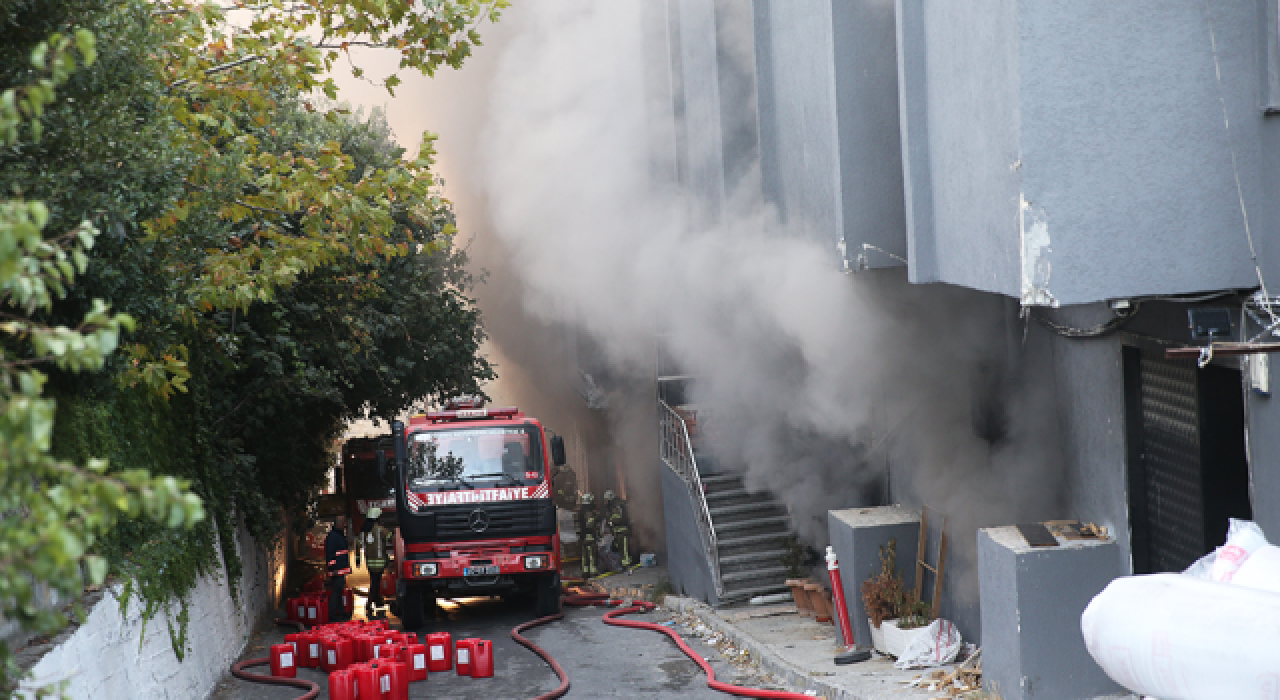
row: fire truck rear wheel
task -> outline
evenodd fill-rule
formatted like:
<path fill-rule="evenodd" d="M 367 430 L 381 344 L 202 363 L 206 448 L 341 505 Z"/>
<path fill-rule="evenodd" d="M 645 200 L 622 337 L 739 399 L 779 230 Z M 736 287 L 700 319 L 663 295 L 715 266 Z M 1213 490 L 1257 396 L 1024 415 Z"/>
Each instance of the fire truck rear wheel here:
<path fill-rule="evenodd" d="M 560 580 L 558 574 L 549 574 L 539 578 L 535 586 L 535 615 L 541 617 L 561 613 L 561 599 Z"/>

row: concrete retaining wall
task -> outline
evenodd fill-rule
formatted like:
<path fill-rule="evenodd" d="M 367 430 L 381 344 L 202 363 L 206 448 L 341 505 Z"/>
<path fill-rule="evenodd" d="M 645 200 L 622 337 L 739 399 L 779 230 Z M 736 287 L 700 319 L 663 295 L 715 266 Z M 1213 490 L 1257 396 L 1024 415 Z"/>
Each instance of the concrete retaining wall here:
<path fill-rule="evenodd" d="M 680 477 L 664 464 L 659 463 L 663 493 L 664 515 L 667 544 L 667 564 L 672 586 L 683 595 L 714 605 L 718 600 L 714 579 L 706 558 L 693 502 L 687 486 Z"/>
<path fill-rule="evenodd" d="M 190 699 L 207 697 L 242 651 L 255 625 L 275 608 L 285 582 L 287 548 L 283 537 L 270 550 L 260 545 L 241 527 L 237 544 L 245 567 L 240 582 L 240 605 L 233 601 L 222 570 L 201 579 L 191 594 L 188 607 L 190 619 L 184 661 L 179 661 L 172 648 L 166 618 L 181 611 L 175 603 L 167 613 L 161 612 L 143 627 L 142 606 L 136 597 L 128 605 L 127 614 L 122 614 L 118 598 L 122 586 L 116 586 L 91 609 L 84 624 L 56 641 L 54 647 L 32 668 L 33 680 L 24 685 L 24 690 L 66 680 L 70 698 Z"/>

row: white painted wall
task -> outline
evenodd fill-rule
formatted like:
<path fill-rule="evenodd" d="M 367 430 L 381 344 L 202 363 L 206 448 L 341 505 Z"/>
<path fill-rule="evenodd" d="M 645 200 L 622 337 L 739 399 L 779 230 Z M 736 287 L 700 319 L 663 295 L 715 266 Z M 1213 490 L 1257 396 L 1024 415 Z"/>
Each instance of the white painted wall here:
<path fill-rule="evenodd" d="M 143 628 L 140 603 L 135 597 L 128 607 L 127 615 L 121 615 L 118 586 L 91 610 L 85 623 L 35 665 L 32 679 L 23 689 L 67 680 L 70 698 L 189 699 L 206 697 L 242 651 L 256 623 L 273 610 L 284 585 L 286 548 L 283 537 L 271 551 L 261 546 L 240 527 L 237 542 L 244 566 L 240 587 L 240 605 L 233 601 L 223 575 L 203 577 L 191 594 L 186 659 L 180 662 L 172 650 L 165 613 L 160 613 Z M 176 615 L 179 609 L 175 604 L 169 614 Z"/>

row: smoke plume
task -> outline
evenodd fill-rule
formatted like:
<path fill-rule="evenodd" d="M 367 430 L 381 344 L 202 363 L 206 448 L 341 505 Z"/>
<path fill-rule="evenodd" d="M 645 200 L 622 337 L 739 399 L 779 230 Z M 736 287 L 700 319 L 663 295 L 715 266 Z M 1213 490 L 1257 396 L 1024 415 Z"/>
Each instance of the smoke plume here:
<path fill-rule="evenodd" d="M 826 544 L 826 510 L 884 502 L 925 503 L 947 516 L 963 599 L 976 598 L 972 550 L 976 527 L 1056 514 L 1059 466 L 1051 390 L 1026 363 L 1017 311 L 1000 298 L 950 286 L 909 286 L 900 270 L 841 274 L 831 247 L 815 241 L 801 223 L 783 222 L 759 200 L 758 178 L 747 177 L 709 224 L 704 203 L 655 176 L 655 154 L 663 151 L 646 92 L 647 62 L 641 3 L 543 0 L 509 14 L 513 27 L 489 86 L 490 107 L 482 134 L 484 181 L 494 234 L 505 246 L 521 283 L 523 311 L 545 323 L 573 327 L 593 340 L 605 363 L 617 377 L 652 378 L 655 347 L 697 378 L 693 399 L 709 418 L 717 461 L 744 472 L 749 488 L 770 488 L 787 502 L 802 539 L 814 545 Z M 645 454 L 630 456 L 636 461 L 654 460 L 657 443 L 635 440 Z"/>
<path fill-rule="evenodd" d="M 760 200 L 759 163 L 748 163 L 727 184 L 723 201 L 714 203 L 673 184 L 663 155 L 672 151 L 671 133 L 653 120 L 672 106 L 652 103 L 655 66 L 641 0 L 540 0 L 511 8 L 464 71 L 431 82 L 407 81 L 402 90 L 419 96 L 411 113 L 392 103 L 390 121 L 415 129 L 425 122 L 441 132 L 442 164 L 463 232 L 476 232 L 471 253 L 490 275 L 478 294 L 502 380 L 492 393 L 500 402 L 507 396 L 551 424 L 572 424 L 591 454 L 593 489 L 627 487 L 642 539 L 661 537 L 653 383 L 657 357 L 668 358 L 696 380 L 692 398 L 711 427 L 707 435 L 720 466 L 742 472 L 749 488 L 772 490 L 786 502 L 802 540 L 817 547 L 827 544 L 826 510 L 894 502 L 929 506 L 947 517 L 954 604 L 971 609 L 976 600 L 974 532 L 977 527 L 1058 516 L 1061 466 L 1051 386 L 1030 359 L 1048 355 L 1022 350 L 1028 337 L 1008 300 L 955 287 L 908 285 L 901 269 L 841 274 L 831 242 L 815 237 L 802 220 L 783 220 Z M 604 412 L 587 409 L 573 362 L 607 375 Z"/>

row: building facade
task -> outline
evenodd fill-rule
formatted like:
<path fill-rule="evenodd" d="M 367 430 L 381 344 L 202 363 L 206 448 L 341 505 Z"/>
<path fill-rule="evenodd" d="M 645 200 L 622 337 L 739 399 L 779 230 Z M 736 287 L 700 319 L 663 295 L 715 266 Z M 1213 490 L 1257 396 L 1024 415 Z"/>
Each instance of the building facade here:
<path fill-rule="evenodd" d="M 891 284 L 965 287 L 1003 309 L 1026 380 L 1050 392 L 1062 494 L 1034 519 L 1072 518 L 1109 527 L 1120 573 L 1179 571 L 1223 542 L 1229 517 L 1251 518 L 1280 541 L 1280 408 L 1270 394 L 1267 354 L 1171 360 L 1165 350 L 1218 340 L 1274 342 L 1280 306 L 1280 256 L 1280 85 L 1277 0 L 1170 0 L 1159 3 L 876 0 L 669 0 L 651 6 L 648 28 L 659 143 L 656 172 L 691 192 L 697 216 L 712 222 L 744 198 L 765 201 L 785 224 L 830 250 L 831 264 L 855 275 L 885 275 Z M 985 575 L 975 566 L 945 583 L 943 614 L 957 621 L 968 638 L 982 640 L 982 616 L 969 589 Z M 1193 337 L 1188 310 L 1224 309 L 1231 326 L 1211 339 Z M 973 541 L 972 530 L 948 535 Z"/>

